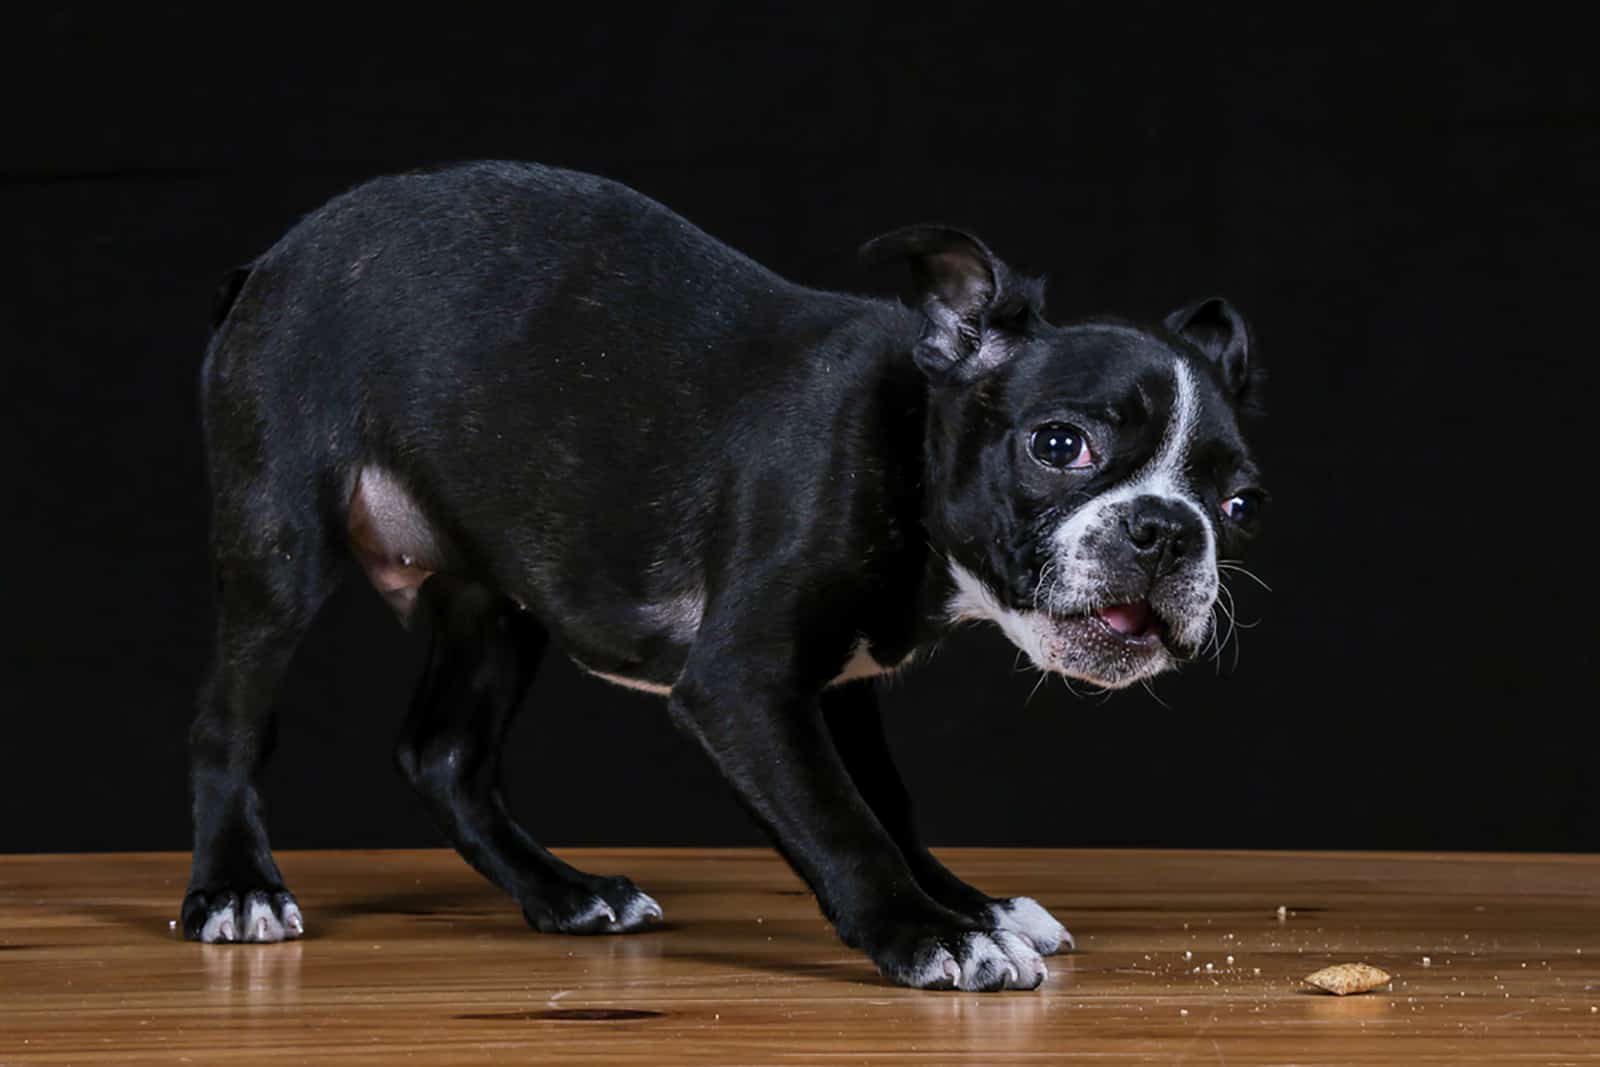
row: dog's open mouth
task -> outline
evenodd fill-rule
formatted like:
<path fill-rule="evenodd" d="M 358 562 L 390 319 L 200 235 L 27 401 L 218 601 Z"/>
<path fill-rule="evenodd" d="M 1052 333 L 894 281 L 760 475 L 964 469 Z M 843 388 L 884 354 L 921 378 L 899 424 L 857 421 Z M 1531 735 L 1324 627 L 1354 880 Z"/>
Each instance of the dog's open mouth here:
<path fill-rule="evenodd" d="M 1133 647 L 1150 647 L 1160 644 L 1166 636 L 1167 628 L 1165 623 L 1145 599 L 1128 603 L 1109 605 L 1098 608 L 1091 614 L 1094 621 L 1116 640 Z"/>

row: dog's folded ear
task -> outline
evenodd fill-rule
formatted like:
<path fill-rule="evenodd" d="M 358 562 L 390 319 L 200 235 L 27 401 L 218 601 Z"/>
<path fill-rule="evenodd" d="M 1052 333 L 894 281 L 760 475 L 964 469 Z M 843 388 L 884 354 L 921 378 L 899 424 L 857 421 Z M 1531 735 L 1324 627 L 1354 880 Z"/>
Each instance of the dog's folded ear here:
<path fill-rule="evenodd" d="M 859 254 L 869 265 L 903 260 L 910 266 L 915 300 L 924 314 L 924 332 L 912 356 L 919 367 L 935 381 L 951 379 L 967 381 L 1003 362 L 1020 344 L 1031 326 L 1043 318 L 1043 282 L 1017 276 L 976 237 L 956 228 L 934 225 L 915 225 L 891 232 L 866 243 Z"/>
<path fill-rule="evenodd" d="M 1225 388 L 1237 399 L 1258 406 L 1261 373 L 1253 354 L 1253 339 L 1245 318 L 1227 301 L 1218 296 L 1189 303 L 1170 314 L 1164 320 L 1165 327 L 1194 345 L 1217 367 Z"/>

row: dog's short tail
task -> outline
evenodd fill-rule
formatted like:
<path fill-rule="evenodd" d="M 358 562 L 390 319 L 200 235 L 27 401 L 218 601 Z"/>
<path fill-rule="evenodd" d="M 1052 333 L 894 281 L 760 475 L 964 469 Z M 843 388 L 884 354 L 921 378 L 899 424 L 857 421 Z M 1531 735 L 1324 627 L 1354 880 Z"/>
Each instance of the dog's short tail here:
<path fill-rule="evenodd" d="M 216 291 L 212 312 L 212 331 L 218 330 L 225 321 L 246 281 L 252 272 L 254 265 L 248 264 L 231 270 L 224 278 Z"/>

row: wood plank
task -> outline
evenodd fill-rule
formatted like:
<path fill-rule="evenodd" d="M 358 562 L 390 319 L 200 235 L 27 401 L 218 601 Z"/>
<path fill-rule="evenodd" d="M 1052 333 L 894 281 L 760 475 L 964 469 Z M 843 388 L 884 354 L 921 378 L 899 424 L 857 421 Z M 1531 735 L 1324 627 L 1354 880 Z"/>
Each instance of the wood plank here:
<path fill-rule="evenodd" d="M 745 850 L 563 850 L 585 869 L 629 874 L 664 904 L 666 928 L 628 937 L 564 938 L 529 932 L 513 905 L 446 851 L 281 853 L 280 862 L 307 914 L 308 939 L 279 946 L 203 946 L 180 941 L 170 928 L 188 869 L 185 855 L 0 856 L 0 1064 L 117 1063 L 497 1063 L 511 1060 L 595 1064 L 1042 1062 L 1081 1057 L 1101 1062 L 1356 1063 L 1570 1062 L 1600 1058 L 1600 857 L 1551 856 L 1012 850 L 948 850 L 949 863 L 992 892 L 1035 894 L 1079 936 L 1080 953 L 1050 959 L 1051 976 L 1039 991 L 986 995 L 910 991 L 885 984 L 865 959 L 839 944 L 794 876 L 770 853 Z M 1304 991 L 1298 979 L 1329 962 L 1367 961 L 1397 976 L 1390 990 L 1343 998 Z"/>

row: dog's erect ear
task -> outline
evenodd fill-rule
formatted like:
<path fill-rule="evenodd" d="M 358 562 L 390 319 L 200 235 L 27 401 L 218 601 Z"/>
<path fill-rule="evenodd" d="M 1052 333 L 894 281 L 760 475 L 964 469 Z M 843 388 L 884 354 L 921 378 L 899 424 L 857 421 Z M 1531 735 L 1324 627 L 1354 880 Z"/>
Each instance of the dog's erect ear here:
<path fill-rule="evenodd" d="M 979 239 L 960 230 L 936 225 L 916 225 L 883 235 L 862 246 L 860 256 L 871 265 L 904 259 L 911 268 L 915 297 L 925 316 L 924 332 L 912 356 L 919 367 L 936 381 L 953 376 L 966 381 L 1004 361 L 1016 349 L 1028 327 L 1043 316 L 1043 283 L 1015 276 Z"/>
<path fill-rule="evenodd" d="M 1252 365 L 1252 341 L 1247 324 L 1241 314 L 1223 298 L 1212 297 L 1189 304 L 1168 315 L 1164 321 L 1166 328 L 1193 343 L 1217 366 L 1226 389 L 1236 397 L 1241 397 L 1250 385 L 1254 369 Z"/>

